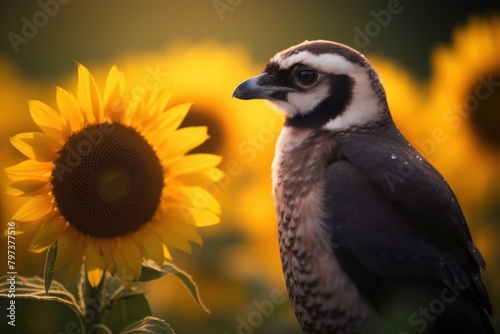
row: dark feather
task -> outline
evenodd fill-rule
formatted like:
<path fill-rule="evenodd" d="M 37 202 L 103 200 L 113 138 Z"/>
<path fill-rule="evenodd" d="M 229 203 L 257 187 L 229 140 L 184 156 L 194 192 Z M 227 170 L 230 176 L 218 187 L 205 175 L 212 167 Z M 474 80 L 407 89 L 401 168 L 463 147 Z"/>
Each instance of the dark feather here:
<path fill-rule="evenodd" d="M 404 305 L 409 320 L 402 325 L 414 330 L 422 329 L 423 323 L 412 324 L 410 317 L 417 311 L 416 321 L 420 319 L 419 310 L 433 302 L 439 306 L 444 296 L 455 297 L 451 303 L 442 302 L 445 307 L 433 321 L 427 321 L 426 333 L 494 333 L 486 312 L 491 313 L 491 305 L 485 288 L 480 278 L 479 267 L 485 264 L 479 251 L 473 244 L 465 219 L 455 196 L 443 177 L 409 145 L 390 120 L 376 126 L 355 129 L 335 136 L 338 143 L 326 172 L 326 197 L 327 219 L 336 258 L 364 296 L 389 317 L 394 305 Z"/>

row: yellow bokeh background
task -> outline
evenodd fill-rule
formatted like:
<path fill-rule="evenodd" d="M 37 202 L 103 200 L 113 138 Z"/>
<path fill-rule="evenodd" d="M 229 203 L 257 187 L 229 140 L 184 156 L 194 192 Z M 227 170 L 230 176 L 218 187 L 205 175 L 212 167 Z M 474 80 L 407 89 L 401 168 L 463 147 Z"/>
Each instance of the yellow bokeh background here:
<path fill-rule="evenodd" d="M 388 2 L 360 6 L 344 4 L 345 16 L 325 1 L 306 9 L 295 4 L 252 4 L 248 1 L 220 1 L 228 6 L 221 16 L 216 1 L 183 3 L 151 1 L 127 6 L 117 2 L 101 5 L 94 1 L 82 6 L 75 1 L 60 6 L 59 11 L 28 43 L 19 45 L 19 53 L 12 54 L 12 44 L 0 49 L 0 152 L 2 169 L 24 159 L 11 145 L 8 138 L 19 132 L 37 131 L 29 115 L 27 101 L 35 98 L 55 107 L 55 85 L 76 91 L 76 61 L 81 61 L 88 67 L 102 88 L 109 68 L 115 63 L 123 71 L 130 89 L 146 89 L 158 80 L 173 87 L 171 105 L 187 101 L 194 102 L 192 110 L 183 125 L 208 125 L 210 138 L 198 151 L 223 155 L 220 168 L 226 173 L 226 179 L 207 188 L 222 204 L 221 224 L 199 230 L 204 240 L 203 248 L 195 248 L 191 256 L 175 251 L 172 258 L 177 265 L 192 274 L 199 287 L 202 298 L 212 314 L 203 313 L 176 279 L 169 276 L 143 285 L 154 314 L 166 320 L 179 333 L 236 333 L 242 321 L 247 323 L 262 302 L 271 300 L 271 294 L 286 294 L 279 257 L 276 220 L 272 201 L 270 170 L 275 142 L 283 121 L 282 115 L 264 101 L 242 101 L 231 98 L 232 91 L 243 80 L 260 72 L 268 58 L 275 52 L 305 39 L 330 38 L 355 46 L 353 27 L 374 20 L 369 10 L 383 10 Z M 482 251 L 489 267 L 482 274 L 496 310 L 500 309 L 500 286 L 496 278 L 500 271 L 500 247 L 496 239 L 500 236 L 500 184 L 498 176 L 500 157 L 500 134 L 496 146 L 482 142 L 479 128 L 464 117 L 460 126 L 454 127 L 442 116 L 452 108 L 464 108 L 463 102 L 478 83 L 477 77 L 491 75 L 500 80 L 500 17 L 496 15 L 472 15 L 464 6 L 463 15 L 469 19 L 458 24 L 448 23 L 448 42 L 439 44 L 433 41 L 427 49 L 416 46 L 425 57 L 411 57 L 411 61 L 401 61 L 412 49 L 398 40 L 398 17 L 371 39 L 370 46 L 362 50 L 380 73 L 396 124 L 415 147 L 440 170 L 455 191 L 467 218 L 474 240 Z M 255 333 L 301 333 L 288 300 L 280 299 L 270 315 L 263 314 L 261 324 L 252 327 Z M 33 235 L 27 234 L 17 238 L 16 264 L 19 275 L 43 275 L 44 254 L 33 254 L 26 250 Z M 1 194 L 0 199 L 0 219 L 2 227 L 25 200 Z M 41 10 L 34 5 L 12 9 L 15 19 L 7 20 L 6 32 L 21 33 L 21 18 Z M 6 273 L 6 248 L 3 241 L 0 245 L 0 274 Z M 74 35 L 70 47 L 57 43 L 65 39 L 64 26 Z M 162 30 L 153 25 L 162 12 L 167 20 Z M 500 112 L 499 90 L 491 93 L 496 109 Z M 4 190 L 10 181 L 0 172 L 0 188 Z M 400 27 L 410 36 L 415 23 Z M 398 15 L 412 15 L 410 5 L 405 3 L 405 10 Z M 500 127 L 499 113 L 489 121 Z M 339 19 L 332 23 L 327 14 L 335 15 Z M 127 47 L 127 36 L 133 41 L 134 47 Z M 30 51 L 44 50 L 39 57 Z M 498 328 L 499 317 L 492 318 Z M 57 273 L 55 278 L 64 277 L 64 273 Z M 428 71 L 420 69 L 429 63 Z"/>

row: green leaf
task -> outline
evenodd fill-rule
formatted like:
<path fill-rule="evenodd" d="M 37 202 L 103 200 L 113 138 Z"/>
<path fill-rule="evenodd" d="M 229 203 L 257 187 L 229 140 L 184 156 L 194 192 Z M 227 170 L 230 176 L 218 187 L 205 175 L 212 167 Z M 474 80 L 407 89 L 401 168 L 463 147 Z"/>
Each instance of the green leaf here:
<path fill-rule="evenodd" d="M 120 334 L 141 334 L 145 333 L 166 334 L 175 334 L 173 330 L 169 326 L 166 322 L 161 319 L 154 317 L 147 317 L 143 319 L 132 324 L 123 330 Z"/>
<path fill-rule="evenodd" d="M 106 326 L 102 324 L 98 323 L 93 326 L 92 327 L 89 331 L 89 334 L 113 334 L 111 330 Z"/>
<path fill-rule="evenodd" d="M 6 316 L 11 312 L 7 310 L 2 310 L 2 320 L 0 323 L 0 333 L 51 333 L 55 334 L 70 333 L 78 333 L 83 334 L 83 323 L 81 318 L 71 308 L 64 304 L 54 301 L 50 301 L 20 298 L 16 295 L 16 299 L 0 298 L 0 305 L 7 307 L 11 302 L 15 302 L 15 318 Z M 8 321 L 16 320 L 9 326 Z M 15 327 L 11 326 L 15 324 Z"/>
<path fill-rule="evenodd" d="M 191 276 L 171 263 L 166 261 L 162 268 L 158 268 L 154 263 L 148 261 L 147 265 L 143 265 L 140 279 L 139 280 L 143 282 L 156 279 L 161 277 L 165 275 L 172 274 L 176 276 L 183 284 L 190 294 L 201 308 L 204 312 L 210 313 L 210 311 L 204 304 L 201 300 L 199 293 L 198 288 Z"/>
<path fill-rule="evenodd" d="M 22 319 L 21 312 L 25 310 L 31 310 L 28 314 L 30 319 L 35 319 L 39 316 L 44 317 L 53 317 L 52 311 L 60 315 L 66 312 L 74 315 L 74 319 L 78 322 L 74 323 L 75 328 L 79 326 L 83 327 L 83 312 L 79 307 L 75 298 L 63 285 L 56 281 L 52 281 L 50 292 L 45 292 L 45 280 L 37 276 L 33 277 L 15 276 L 2 276 L 0 279 L 0 304 L 3 305 L 5 300 L 9 303 L 13 300 L 11 292 L 9 292 L 11 284 L 15 283 L 15 302 L 19 319 Z M 57 323 L 57 319 L 52 319 L 48 325 L 55 329 L 62 328 Z M 61 325 L 64 330 L 64 328 L 66 321 Z M 44 315 L 44 311 L 51 314 Z"/>
<path fill-rule="evenodd" d="M 57 254 L 57 242 L 53 244 L 52 244 L 47 253 L 44 272 L 45 288 L 45 292 L 48 293 L 50 288 L 53 277 L 54 269 L 54 265 L 56 260 Z"/>
<path fill-rule="evenodd" d="M 79 308 L 75 298 L 63 285 L 56 281 L 52 281 L 52 290 L 48 293 L 45 292 L 45 281 L 41 278 L 37 276 L 31 277 L 15 276 L 16 291 L 15 292 L 16 298 L 24 298 L 47 301 L 54 301 L 62 303 L 74 309 L 76 313 L 82 315 L 82 311 Z M 0 297 L 8 298 L 10 283 L 8 280 L 11 276 L 2 276 L 0 279 Z"/>
<path fill-rule="evenodd" d="M 145 282 L 153 280 L 160 278 L 165 275 L 169 274 L 169 272 L 163 271 L 159 268 L 158 269 L 147 265 L 142 265 L 141 275 L 139 279 L 140 282 Z"/>
<path fill-rule="evenodd" d="M 114 302 L 110 310 L 105 313 L 102 319 L 102 323 L 110 329 L 112 333 L 118 333 L 130 324 L 140 320 L 152 314 L 151 309 L 143 293 L 132 294 L 131 293 L 122 295 Z"/>
<path fill-rule="evenodd" d="M 126 291 L 128 292 L 123 292 L 119 294 L 114 298 L 114 302 L 134 298 L 137 296 L 144 296 L 146 292 L 147 291 Z"/>

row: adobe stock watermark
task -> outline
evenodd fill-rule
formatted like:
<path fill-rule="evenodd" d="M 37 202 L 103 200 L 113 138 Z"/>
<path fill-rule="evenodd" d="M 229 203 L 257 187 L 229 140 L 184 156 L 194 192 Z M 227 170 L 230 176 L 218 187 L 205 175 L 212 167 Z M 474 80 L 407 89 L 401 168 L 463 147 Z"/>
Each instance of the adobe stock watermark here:
<path fill-rule="evenodd" d="M 129 108 L 136 108 L 139 104 L 142 98 L 147 91 L 151 91 L 157 89 L 161 86 L 167 84 L 170 78 L 169 74 L 161 69 L 160 65 L 156 65 L 155 67 L 147 66 L 145 69 L 146 73 L 139 83 L 132 87 L 130 93 L 116 99 L 111 107 L 111 112 L 118 113 L 122 113 Z"/>
<path fill-rule="evenodd" d="M 84 137 L 77 142 L 75 147 L 67 146 L 65 147 L 66 152 L 64 161 L 54 161 L 54 167 L 53 174 L 59 182 L 63 182 L 65 172 L 66 173 L 70 173 L 82 163 L 83 158 L 91 154 L 97 146 L 101 143 L 104 138 L 105 134 L 113 132 L 116 126 L 112 123 L 102 123 L 90 129 L 84 128 L 81 132 L 82 136 Z"/>
<path fill-rule="evenodd" d="M 382 29 L 387 27 L 391 22 L 394 15 L 398 15 L 403 11 L 404 7 L 399 0 L 389 0 L 385 9 L 377 10 L 379 11 L 371 10 L 370 13 L 371 17 L 373 17 L 373 20 L 368 21 L 363 28 L 356 26 L 354 28 L 355 34 L 354 39 L 354 43 L 358 48 L 362 49 L 368 46 L 373 38 L 377 37 L 381 33 Z"/>
<path fill-rule="evenodd" d="M 480 76 L 477 77 L 478 84 L 475 86 L 473 94 L 465 97 L 461 104 L 456 104 L 452 107 L 446 110 L 442 117 L 445 122 L 451 125 L 451 129 L 454 130 L 458 129 L 463 123 L 464 119 L 470 118 L 468 117 L 479 108 L 481 101 L 487 100 L 500 86 L 500 81 L 493 81 L 493 74 L 489 74 L 487 78 Z M 421 140 L 417 139 L 416 142 L 416 147 L 427 155 L 432 155 L 435 151 L 437 145 L 446 142 L 448 138 L 448 136 L 442 128 L 433 128 L 430 138 L 426 138 Z"/>
<path fill-rule="evenodd" d="M 398 159 L 397 170 L 393 171 L 388 170 L 384 171 L 384 178 L 388 185 L 392 194 L 396 189 L 397 183 L 403 183 L 407 178 L 413 174 L 415 170 L 415 166 L 411 163 L 405 159 L 401 159 L 397 154 L 391 154 L 388 158 L 394 160 Z M 418 155 L 415 158 L 420 161 L 423 159 Z"/>
<path fill-rule="evenodd" d="M 464 289 L 464 287 L 456 284 L 453 284 L 446 279 L 442 282 L 447 286 L 441 291 L 439 298 L 432 299 L 428 304 L 429 305 L 419 307 L 417 311 L 413 312 L 408 318 L 409 325 L 415 328 L 418 333 L 423 333 L 429 326 L 433 322 L 446 310 L 446 306 L 454 302 Z M 411 334 L 406 331 L 400 331 L 399 334 Z"/>
<path fill-rule="evenodd" d="M 442 116 L 444 121 L 449 124 L 452 130 L 457 130 L 470 115 L 478 109 L 482 101 L 487 100 L 500 86 L 500 81 L 494 81 L 492 73 L 488 77 L 481 76 L 477 77 L 478 84 L 476 85 L 472 94 L 465 97 L 461 104 L 456 104 L 452 107 L 446 110 Z M 403 183 L 406 179 L 412 175 L 415 170 L 415 166 L 409 160 L 401 159 L 398 155 L 394 154 L 387 158 L 398 159 L 398 166 L 396 171 L 391 171 L 385 170 L 384 177 L 391 191 L 394 192 L 398 183 Z M 415 148 L 420 152 L 429 157 L 434 154 L 438 146 L 446 142 L 449 136 L 443 128 L 437 127 L 431 131 L 431 136 L 423 139 L 415 139 Z M 422 158 L 416 155 L 416 159 L 420 161 Z"/>
<path fill-rule="evenodd" d="M 339 248 L 340 244 L 329 244 L 318 242 L 313 247 L 313 252 L 308 252 L 305 261 L 303 265 L 303 270 L 307 272 L 313 272 L 324 263 L 329 263 L 334 260 L 332 260 L 333 253 L 335 248 Z"/>
<path fill-rule="evenodd" d="M 235 320 L 237 321 L 236 334 L 250 334 L 254 333 L 255 329 L 263 325 L 265 319 L 270 317 L 274 312 L 276 306 L 284 303 L 287 299 L 286 294 L 282 291 L 278 289 L 273 289 L 270 293 L 268 298 L 261 300 L 253 300 L 252 305 L 253 310 L 244 317 L 240 316 Z M 228 332 L 224 332 L 224 334 L 231 334 Z"/>
<path fill-rule="evenodd" d="M 59 182 L 63 182 L 64 174 L 72 172 L 76 168 L 82 163 L 83 158 L 91 154 L 94 150 L 103 140 L 105 135 L 114 131 L 116 127 L 114 123 L 103 122 L 83 128 L 80 133 L 82 138 L 72 147 L 67 145 L 64 161 L 58 161 L 54 162 L 55 167 L 53 172 L 54 176 Z M 152 90 L 156 89 L 166 82 L 169 73 L 161 71 L 159 64 L 154 68 L 150 66 L 145 68 L 147 74 L 142 78 L 141 82 L 133 87 L 128 95 L 118 98 L 114 101 L 110 111 L 112 113 L 123 113 L 129 108 L 133 108 L 137 107 L 145 93 Z"/>
<path fill-rule="evenodd" d="M 64 5 L 70 2 L 70 0 L 39 0 L 37 3 L 40 9 L 32 14 L 30 17 L 24 16 L 21 19 L 22 25 L 20 29 L 20 34 L 10 31 L 12 32 L 7 33 L 7 37 L 15 53 L 18 54 L 20 45 L 24 44 L 28 44 L 30 40 L 34 38 L 39 32 L 39 30 L 47 25 L 51 18 L 53 18 L 59 13 L 60 5 Z"/>
<path fill-rule="evenodd" d="M 243 1 L 244 0 L 214 0 L 212 3 L 214 9 L 218 16 L 220 20 L 220 21 L 224 21 L 224 16 L 226 12 L 233 12 L 235 8 L 239 6 Z"/>
<path fill-rule="evenodd" d="M 281 122 L 279 116 L 273 115 L 268 125 L 262 128 L 254 134 L 248 136 L 237 145 L 237 152 L 242 159 L 249 163 L 255 161 L 259 155 L 273 140 L 281 130 Z M 209 194 L 215 197 L 220 194 L 222 190 L 227 188 L 234 179 L 243 172 L 243 168 L 241 160 L 232 159 L 224 163 L 223 170 L 225 177 L 220 181 L 208 184 L 205 188 Z M 206 208 L 212 199 L 207 197 L 204 193 L 200 193 L 200 195 L 195 197 L 192 202 L 192 206 L 196 209 Z M 193 220 L 189 206 L 178 206 L 183 218 L 188 224 L 192 224 Z"/>

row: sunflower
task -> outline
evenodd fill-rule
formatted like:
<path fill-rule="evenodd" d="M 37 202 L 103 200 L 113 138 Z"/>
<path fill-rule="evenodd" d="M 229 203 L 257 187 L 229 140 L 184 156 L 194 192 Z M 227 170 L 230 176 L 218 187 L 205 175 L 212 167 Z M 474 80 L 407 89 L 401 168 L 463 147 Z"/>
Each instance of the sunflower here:
<path fill-rule="evenodd" d="M 434 128 L 429 131 L 426 137 L 421 137 L 421 145 L 438 168 L 451 184 L 467 211 L 471 211 L 484 201 L 484 197 L 491 189 L 491 185 L 498 180 L 498 166 L 500 162 L 500 115 L 499 111 L 500 99 L 500 54 L 498 48 L 500 44 L 500 15 L 492 14 L 486 17 L 472 17 L 465 26 L 459 27 L 454 31 L 452 45 L 440 45 L 434 51 L 432 57 L 433 72 L 430 84 L 430 103 L 427 109 L 431 115 Z"/>
<path fill-rule="evenodd" d="M 126 280 L 140 277 L 143 259 L 150 259 L 160 265 L 170 257 L 169 246 L 188 252 L 192 251 L 190 242 L 201 244 L 202 240 L 194 227 L 219 223 L 220 205 L 203 186 L 221 180 L 223 173 L 216 167 L 222 158 L 209 154 L 186 154 L 208 139 L 207 126 L 178 128 L 187 114 L 192 103 L 183 103 L 167 109 L 170 91 L 164 87 L 151 87 L 140 94 L 126 94 L 124 76 L 114 65 L 109 71 L 102 96 L 93 77 L 83 65 L 78 64 L 78 84 L 76 96 L 61 88 L 57 88 L 57 104 L 59 113 L 41 101 L 29 101 L 29 109 L 33 119 L 43 132 L 22 133 L 11 137 L 11 143 L 29 159 L 4 170 L 14 182 L 6 189 L 7 194 L 32 198 L 12 216 L 18 234 L 33 230 L 37 231 L 28 250 L 42 252 L 57 242 L 56 270 L 69 263 L 71 279 L 85 260 L 88 282 L 95 287 L 99 284 L 105 271 L 113 272 Z"/>
<path fill-rule="evenodd" d="M 263 182 L 267 182 L 267 177 L 274 153 L 274 144 L 282 126 L 283 118 L 281 114 L 274 110 L 265 101 L 252 101 L 245 103 L 231 97 L 234 88 L 247 77 L 254 75 L 262 70 L 262 64 L 257 66 L 251 62 L 248 50 L 240 46 L 224 45 L 211 41 L 206 41 L 194 44 L 179 42 L 173 44 L 164 50 L 138 55 L 126 55 L 118 61 L 127 74 L 131 74 L 132 82 L 142 83 L 145 73 L 154 72 L 154 76 L 159 76 L 163 69 L 169 69 L 167 81 L 173 85 L 175 93 L 172 98 L 176 103 L 189 98 L 196 101 L 183 123 L 184 126 L 195 126 L 201 124 L 208 124 L 212 130 L 210 141 L 198 148 L 211 153 L 223 155 L 224 160 L 219 167 L 227 176 L 221 183 L 211 185 L 206 189 L 219 199 L 225 209 L 223 213 L 222 220 L 238 230 L 243 230 L 245 236 L 253 236 L 257 239 L 267 238 L 275 242 L 274 234 L 268 230 L 274 226 L 274 210 L 269 211 L 267 219 L 254 220 L 255 207 L 245 204 L 248 192 L 254 193 L 254 188 L 263 190 L 259 197 L 268 197 L 270 190 L 259 186 Z"/>
<path fill-rule="evenodd" d="M 397 126 L 409 141 L 414 145 L 416 144 L 415 139 L 429 128 L 429 124 L 422 120 L 423 115 L 422 111 L 423 103 L 425 99 L 424 91 L 413 75 L 404 68 L 391 60 L 377 56 L 367 56 L 377 71 L 384 85 L 391 114 Z"/>
<path fill-rule="evenodd" d="M 200 43 L 192 44 L 177 42 L 163 51 L 140 55 L 126 56 L 120 61 L 127 73 L 135 71 L 135 81 L 141 82 L 146 68 L 157 75 L 164 69 L 169 69 L 167 80 L 174 84 L 175 96 L 171 99 L 178 101 L 189 99 L 196 101 L 183 123 L 185 125 L 209 124 L 212 131 L 211 140 L 203 145 L 206 150 L 224 155 L 223 169 L 230 170 L 226 165 L 232 160 L 236 160 L 240 166 L 247 170 L 257 167 L 268 170 L 274 151 L 274 143 L 283 121 L 281 114 L 275 111 L 265 101 L 253 101 L 247 105 L 231 97 L 234 88 L 245 78 L 261 71 L 263 67 L 252 64 L 247 50 L 243 47 L 231 45 L 222 45 L 216 42 L 206 41 Z"/>
<path fill-rule="evenodd" d="M 275 142 L 283 123 L 282 114 L 276 111 L 265 101 L 252 101 L 245 103 L 231 97 L 233 90 L 241 81 L 261 71 L 264 64 L 252 62 L 249 51 L 243 46 L 222 44 L 214 41 L 204 41 L 195 43 L 176 42 L 161 50 L 138 54 L 126 54 L 119 58 L 120 67 L 127 75 L 127 82 L 140 85 L 149 72 L 160 78 L 163 70 L 168 69 L 168 75 L 163 78 L 172 85 L 172 103 L 178 103 L 187 99 L 196 101 L 181 126 L 209 125 L 211 140 L 195 149 L 224 156 L 219 168 L 227 175 L 222 181 L 209 185 L 206 189 L 218 199 L 224 209 L 221 218 L 225 225 L 202 231 L 207 246 L 203 255 L 188 259 L 177 257 L 177 264 L 182 267 L 190 267 L 190 273 L 197 277 L 197 282 L 204 293 L 205 302 L 217 313 L 218 308 L 229 314 L 247 301 L 243 296 L 249 297 L 249 288 L 241 282 L 249 279 L 251 268 L 259 267 L 251 276 L 265 286 L 273 287 L 283 284 L 277 242 L 276 219 L 272 202 L 270 183 L 270 168 L 274 152 Z M 153 308 L 162 312 L 167 309 L 192 321 L 193 314 L 190 302 L 181 295 L 184 291 L 176 286 L 159 280 L 149 283 L 156 293 L 146 296 Z M 233 297 L 230 304 L 219 295 L 229 289 Z M 203 320 L 203 314 L 199 314 L 199 321 Z M 243 269 L 245 262 L 248 268 Z"/>

